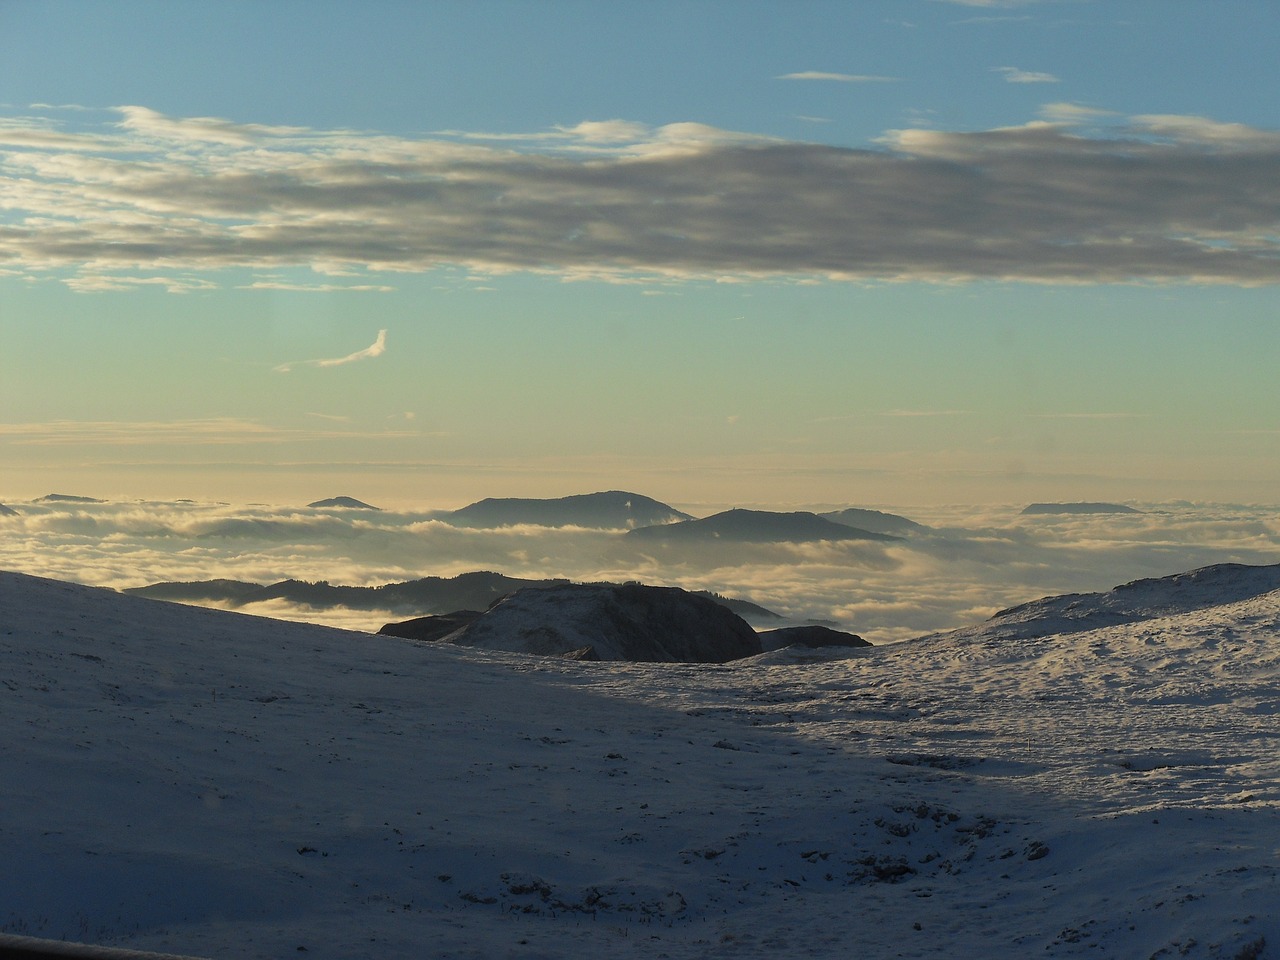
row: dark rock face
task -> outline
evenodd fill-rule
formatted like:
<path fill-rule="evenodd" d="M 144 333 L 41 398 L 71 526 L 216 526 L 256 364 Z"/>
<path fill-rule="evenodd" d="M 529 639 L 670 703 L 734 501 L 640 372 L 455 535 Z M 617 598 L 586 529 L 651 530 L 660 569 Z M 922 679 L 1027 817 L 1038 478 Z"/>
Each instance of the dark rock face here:
<path fill-rule="evenodd" d="M 676 588 L 637 585 L 575 585 L 523 590 L 494 605 L 487 613 L 445 638 L 449 642 L 486 649 L 554 656 L 645 662 L 721 663 L 762 653 L 759 636 L 744 620 L 716 602 Z"/>
<path fill-rule="evenodd" d="M 378 511 L 381 509 L 351 497 L 345 496 L 338 496 L 309 503 L 307 506 L 311 508 L 328 508 L 332 507 L 354 509 L 362 509 Z"/>
<path fill-rule="evenodd" d="M 778 512 L 749 510 L 739 508 L 716 514 L 710 517 L 632 530 L 626 535 L 633 538 L 673 542 L 680 541 L 699 541 L 703 542 L 726 541 L 763 543 L 856 540 L 892 541 L 899 538 L 834 522 L 810 512 Z"/>
<path fill-rule="evenodd" d="M 0 503 L 0 516 L 15 516 L 19 515 L 16 511 L 6 505 Z"/>
<path fill-rule="evenodd" d="M 1023 515 L 1062 514 L 1072 515 L 1077 514 L 1137 514 L 1143 512 L 1133 508 L 1119 504 L 1099 502 L 1080 502 L 1078 503 L 1034 503 L 1029 505 L 1022 511 Z"/>
<path fill-rule="evenodd" d="M 873 645 L 857 635 L 817 625 L 807 625 L 777 629 L 761 632 L 760 637 L 763 650 L 767 652 L 790 646 L 800 646 L 813 648 L 830 647 L 869 647 Z"/>
<path fill-rule="evenodd" d="M 629 529 L 690 519 L 689 515 L 648 497 L 623 491 L 610 491 L 552 499 L 492 498 L 483 500 L 437 517 L 453 525 L 477 528 L 492 528 L 524 524 L 553 527 L 572 526 L 605 529 Z"/>
<path fill-rule="evenodd" d="M 482 611 L 461 610 L 447 614 L 421 617 L 395 623 L 386 624 L 378 630 L 378 634 L 423 641 L 436 641 L 468 625 L 482 615 Z"/>

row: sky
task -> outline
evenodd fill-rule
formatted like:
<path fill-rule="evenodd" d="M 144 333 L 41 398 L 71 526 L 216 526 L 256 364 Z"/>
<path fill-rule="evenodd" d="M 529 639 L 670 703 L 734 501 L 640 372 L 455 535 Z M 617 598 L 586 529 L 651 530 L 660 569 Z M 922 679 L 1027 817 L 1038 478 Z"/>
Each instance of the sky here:
<path fill-rule="evenodd" d="M 456 506 L 487 496 L 547 496 L 625 488 L 684 505 L 883 505 L 1094 500 L 1273 502 L 1280 446 L 1274 374 L 1280 355 L 1280 125 L 1273 90 L 1279 7 L 1268 0 L 877 0 L 862 3 L 688 2 L 179 3 L 0 0 L 0 502 L 50 494 L 300 502 L 342 494 L 409 509 Z"/>

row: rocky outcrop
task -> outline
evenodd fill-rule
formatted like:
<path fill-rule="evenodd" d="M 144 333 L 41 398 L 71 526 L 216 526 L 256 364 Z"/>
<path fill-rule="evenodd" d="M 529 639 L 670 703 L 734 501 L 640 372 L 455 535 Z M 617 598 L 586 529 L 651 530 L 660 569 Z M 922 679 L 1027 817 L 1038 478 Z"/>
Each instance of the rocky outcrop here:
<path fill-rule="evenodd" d="M 467 626 L 482 615 L 482 611 L 461 610 L 446 614 L 420 617 L 400 622 L 386 624 L 378 630 L 377 634 L 422 641 L 434 641 L 439 640 Z"/>
<path fill-rule="evenodd" d="M 19 514 L 14 510 L 6 505 L 0 503 L 0 516 L 18 516 Z"/>
<path fill-rule="evenodd" d="M 871 643 L 857 635 L 818 625 L 799 626 L 780 628 L 763 632 L 759 635 L 763 650 L 767 652 L 790 646 L 798 646 L 810 648 L 837 647 L 871 647 Z"/>
<path fill-rule="evenodd" d="M 443 639 L 452 643 L 492 650 L 587 659 L 644 662 L 722 663 L 762 653 L 760 638 L 746 622 L 720 604 L 677 588 L 638 585 L 574 585 L 522 590 L 494 605 L 488 612 Z"/>

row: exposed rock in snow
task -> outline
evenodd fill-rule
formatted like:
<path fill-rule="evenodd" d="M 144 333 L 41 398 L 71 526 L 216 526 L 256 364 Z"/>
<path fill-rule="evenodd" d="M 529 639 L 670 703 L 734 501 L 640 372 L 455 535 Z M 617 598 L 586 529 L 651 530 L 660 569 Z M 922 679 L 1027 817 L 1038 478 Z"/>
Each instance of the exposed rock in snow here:
<path fill-rule="evenodd" d="M 597 659 L 642 662 L 722 663 L 762 652 L 758 635 L 744 620 L 714 601 L 676 588 L 627 585 L 574 585 L 523 590 L 498 603 L 485 614 L 444 639 L 457 644 L 493 650 L 555 656 L 590 648 Z"/>
<path fill-rule="evenodd" d="M 385 624 L 376 632 L 380 635 L 423 641 L 433 641 L 440 640 L 466 626 L 484 614 L 482 611 L 460 610 L 446 614 L 425 616 L 399 622 Z"/>

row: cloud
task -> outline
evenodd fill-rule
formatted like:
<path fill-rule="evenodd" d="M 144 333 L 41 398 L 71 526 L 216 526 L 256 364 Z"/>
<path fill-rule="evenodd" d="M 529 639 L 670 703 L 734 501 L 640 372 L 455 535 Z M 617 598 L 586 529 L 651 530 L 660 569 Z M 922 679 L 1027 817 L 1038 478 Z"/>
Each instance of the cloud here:
<path fill-rule="evenodd" d="M 875 75 L 858 75 L 841 73 L 814 71 L 805 71 L 780 75 L 774 79 L 791 80 L 832 81 L 850 83 L 874 83 L 897 82 L 898 78 Z"/>
<path fill-rule="evenodd" d="M 1039 83 L 1056 83 L 1060 82 L 1059 78 L 1049 73 L 1025 71 L 1016 67 L 1005 66 L 993 68 L 993 70 L 1003 74 L 1006 82 L 1018 84 Z"/>
<path fill-rule="evenodd" d="M 280 281 L 269 281 L 265 280 L 237 286 L 236 289 L 257 290 L 275 290 L 293 292 L 313 292 L 324 293 L 347 292 L 394 292 L 395 287 L 386 285 L 356 284 L 310 284 Z"/>
<path fill-rule="evenodd" d="M 455 528 L 422 511 L 336 514 L 306 509 L 300 504 L 332 491 L 310 491 L 292 505 L 232 505 L 201 502 L 122 502 L 80 505 L 6 501 L 20 513 L 0 518 L 0 568 L 112 587 L 135 586 L 151 582 L 224 578 L 270 583 L 290 578 L 364 586 L 486 569 L 521 577 L 567 577 L 579 580 L 640 580 L 743 597 L 795 618 L 828 617 L 878 643 L 977 622 L 1001 608 L 1047 595 L 1104 589 L 1145 576 L 1162 576 L 1217 562 L 1271 563 L 1280 547 L 1280 527 L 1273 509 L 1205 504 L 1135 504 L 1148 512 L 1122 515 L 1020 517 L 1021 505 L 932 508 L 932 513 L 897 510 L 936 529 L 902 543 L 735 544 L 731 551 L 704 544 L 643 553 L 617 532 L 532 527 L 480 530 Z M 392 616 L 337 611 L 318 618 L 373 630 Z M 317 620 L 316 613 L 281 607 L 259 612 Z"/>
<path fill-rule="evenodd" d="M 311 366 L 323 368 L 343 365 L 380 356 L 385 352 L 387 331 L 384 329 L 379 331 L 375 342 L 368 347 L 340 358 L 299 361 L 290 361 L 272 368 L 275 372 L 288 373 L 296 366 Z"/>
<path fill-rule="evenodd" d="M 1257 285 L 1280 282 L 1280 132 L 1201 117 L 1148 115 L 1125 119 L 1092 109 L 1053 103 L 1026 125 L 967 132 L 917 128 L 891 131 L 865 150 L 782 140 L 684 122 L 655 127 L 621 120 L 589 122 L 489 145 L 462 134 L 414 138 L 167 117 L 143 108 L 121 108 L 122 121 L 103 130 L 69 133 L 48 118 L 24 117 L 0 126 L 0 140 L 22 138 L 25 145 L 0 152 L 0 268 L 62 279 L 86 293 L 159 283 L 172 290 L 198 289 L 220 270 L 307 267 L 323 274 L 417 272 L 458 265 L 481 275 L 520 271 L 610 281 L 748 280 L 758 278 L 956 282 L 979 279 L 1056 283 L 1170 282 Z M 69 135 L 77 149 L 58 146 Z"/>

